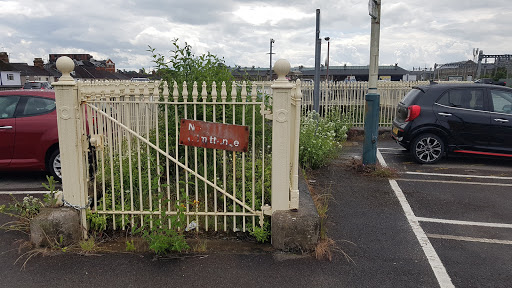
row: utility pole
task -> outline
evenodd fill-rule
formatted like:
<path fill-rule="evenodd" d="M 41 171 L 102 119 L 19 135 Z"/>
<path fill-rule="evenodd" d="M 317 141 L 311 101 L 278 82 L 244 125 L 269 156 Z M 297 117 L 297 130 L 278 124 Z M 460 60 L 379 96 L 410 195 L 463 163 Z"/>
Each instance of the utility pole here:
<path fill-rule="evenodd" d="M 376 164 L 376 158 L 378 133 L 380 102 L 380 96 L 377 92 L 377 83 L 378 73 L 379 53 L 381 0 L 369 0 L 368 9 L 369 7 L 369 14 L 372 18 L 371 23 L 370 63 L 369 72 L 368 93 L 366 96 L 366 108 L 364 128 L 363 159 L 363 164 Z"/>
<path fill-rule="evenodd" d="M 316 26 L 315 49 L 315 68 L 314 85 L 313 104 L 313 108 L 318 114 L 319 112 L 319 105 L 320 71 L 320 57 L 321 49 L 320 26 L 320 9 L 316 9 Z"/>
<path fill-rule="evenodd" d="M 274 54 L 276 54 L 272 52 L 273 44 L 274 42 L 275 44 L 275 40 L 271 38 L 270 41 L 270 53 L 266 53 L 269 54 L 270 54 L 270 58 L 269 73 L 269 81 L 272 81 L 272 55 Z"/>

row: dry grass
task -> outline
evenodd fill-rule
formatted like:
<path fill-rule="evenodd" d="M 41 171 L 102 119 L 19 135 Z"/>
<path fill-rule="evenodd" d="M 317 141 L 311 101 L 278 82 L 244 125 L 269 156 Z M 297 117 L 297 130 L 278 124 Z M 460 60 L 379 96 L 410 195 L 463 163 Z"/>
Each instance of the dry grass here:
<path fill-rule="evenodd" d="M 362 174 L 380 178 L 385 178 L 390 179 L 397 178 L 398 176 L 398 172 L 394 169 L 387 167 L 383 167 L 379 164 L 371 165 L 366 165 L 362 163 L 362 160 L 358 159 L 352 159 L 351 166 L 351 168 L 357 172 Z"/>
<path fill-rule="evenodd" d="M 337 245 L 336 241 L 328 237 L 321 239 L 318 243 L 315 249 L 315 256 L 317 260 L 322 260 L 326 259 L 330 261 L 332 261 L 333 254 L 336 253 L 341 253 L 347 261 L 355 264 L 352 258 Z M 352 242 L 346 241 L 344 241 L 348 243 L 353 244 Z"/>

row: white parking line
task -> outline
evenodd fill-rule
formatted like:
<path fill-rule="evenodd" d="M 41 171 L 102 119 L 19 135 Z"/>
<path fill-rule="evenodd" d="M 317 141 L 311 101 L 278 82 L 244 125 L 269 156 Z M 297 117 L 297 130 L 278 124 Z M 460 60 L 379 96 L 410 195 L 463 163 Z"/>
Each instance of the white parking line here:
<path fill-rule="evenodd" d="M 502 228 L 507 228 L 512 229 L 512 224 L 499 223 L 479 222 L 467 221 L 453 220 L 441 219 L 433 218 L 417 217 L 417 220 L 421 222 L 441 223 L 446 224 L 462 225 L 475 226 L 485 227 Z"/>
<path fill-rule="evenodd" d="M 17 195 L 34 194 L 45 194 L 50 193 L 47 191 L 0 191 L 0 195 L 10 195 L 8 194 Z"/>
<path fill-rule="evenodd" d="M 401 151 L 405 151 L 405 149 L 401 148 L 378 148 L 379 152 L 381 150 L 390 150 Z"/>
<path fill-rule="evenodd" d="M 471 237 L 455 236 L 449 235 L 431 234 L 427 234 L 428 237 L 433 238 L 451 240 L 463 241 L 484 243 L 497 244 L 512 245 L 512 241 L 506 240 L 489 239 L 485 238 L 475 238 Z"/>
<path fill-rule="evenodd" d="M 493 179 L 508 180 L 512 180 L 512 177 L 506 177 L 496 176 L 488 175 L 490 176 L 475 175 L 455 174 L 432 173 L 421 172 L 404 172 L 405 174 L 414 175 L 434 176 L 454 177 L 465 178 L 482 178 Z"/>
<path fill-rule="evenodd" d="M 492 186 L 512 187 L 512 184 L 498 183 L 492 183 L 486 182 L 488 183 L 478 182 L 473 182 L 453 181 L 446 181 L 432 180 L 414 179 L 410 179 L 400 178 L 395 180 L 398 180 L 396 181 L 416 182 L 436 183 L 455 184 L 479 185 Z"/>
<path fill-rule="evenodd" d="M 424 252 L 435 275 L 441 288 L 448 287 L 455 287 L 452 282 L 444 266 L 424 231 L 421 227 L 416 217 L 398 184 L 396 181 L 391 179 L 389 182 L 404 211 L 409 223 L 419 242 Z M 387 167 L 387 165 L 378 149 L 377 150 L 377 157 L 382 167 Z"/>

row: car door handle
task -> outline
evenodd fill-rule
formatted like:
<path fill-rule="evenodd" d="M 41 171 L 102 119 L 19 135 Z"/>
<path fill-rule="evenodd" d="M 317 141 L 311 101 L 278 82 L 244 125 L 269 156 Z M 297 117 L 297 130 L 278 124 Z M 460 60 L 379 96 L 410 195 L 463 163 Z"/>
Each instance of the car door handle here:
<path fill-rule="evenodd" d="M 494 119 L 495 122 L 506 123 L 510 122 L 508 121 L 510 120 L 503 119 L 497 118 L 499 119 Z"/>
<path fill-rule="evenodd" d="M 11 129 L 14 127 L 10 126 L 0 126 L 0 129 L 5 129 L 3 130 L 7 129 Z"/>
<path fill-rule="evenodd" d="M 448 113 L 444 113 L 440 112 L 440 113 L 437 114 L 441 116 L 447 116 L 445 117 L 452 116 L 452 114 Z"/>

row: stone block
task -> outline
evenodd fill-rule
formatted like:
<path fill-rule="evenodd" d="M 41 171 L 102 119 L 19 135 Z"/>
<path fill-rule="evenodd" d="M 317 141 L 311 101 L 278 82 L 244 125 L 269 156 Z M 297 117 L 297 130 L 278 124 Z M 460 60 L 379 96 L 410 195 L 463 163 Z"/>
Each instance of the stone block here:
<path fill-rule="evenodd" d="M 77 210 L 70 208 L 58 207 L 60 208 L 42 208 L 39 214 L 31 220 L 30 225 L 31 241 L 36 247 L 45 246 L 53 246 L 57 245 L 62 247 L 77 243 L 81 238 L 81 228 L 79 214 Z"/>
<path fill-rule="evenodd" d="M 299 175 L 299 208 L 295 211 L 291 210 L 275 211 L 272 216 L 272 244 L 274 248 L 284 251 L 305 253 L 314 251 L 319 238 L 320 218 L 317 211 L 309 190 L 302 175 Z"/>

